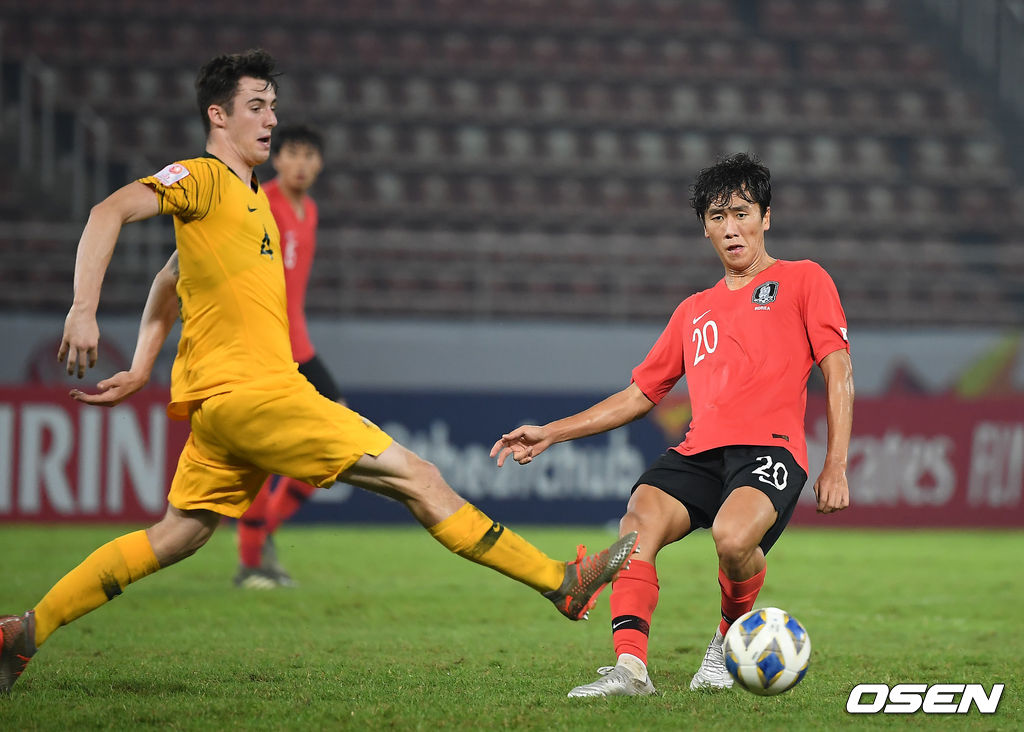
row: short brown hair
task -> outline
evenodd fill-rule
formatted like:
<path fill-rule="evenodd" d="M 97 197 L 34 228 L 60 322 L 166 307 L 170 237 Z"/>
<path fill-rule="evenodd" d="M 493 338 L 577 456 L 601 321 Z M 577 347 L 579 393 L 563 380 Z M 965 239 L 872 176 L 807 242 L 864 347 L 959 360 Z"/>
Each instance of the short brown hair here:
<path fill-rule="evenodd" d="M 277 88 L 276 78 L 279 74 L 275 73 L 276 61 L 270 54 L 261 49 L 251 49 L 241 53 L 220 55 L 210 60 L 200 69 L 195 82 L 199 110 L 205 131 L 209 134 L 211 126 L 207 110 L 212 105 L 220 105 L 230 111 L 229 105 L 236 93 L 239 81 L 243 76 L 263 80 L 276 92 Z"/>

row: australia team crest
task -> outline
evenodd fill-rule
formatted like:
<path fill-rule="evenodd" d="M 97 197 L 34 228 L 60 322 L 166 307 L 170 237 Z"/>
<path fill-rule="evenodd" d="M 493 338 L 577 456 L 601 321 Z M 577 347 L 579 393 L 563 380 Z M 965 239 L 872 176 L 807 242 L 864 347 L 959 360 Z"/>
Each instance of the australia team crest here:
<path fill-rule="evenodd" d="M 752 303 L 756 305 L 766 305 L 775 301 L 777 296 L 779 285 L 778 281 L 770 281 L 759 285 L 754 291 L 752 298 Z"/>

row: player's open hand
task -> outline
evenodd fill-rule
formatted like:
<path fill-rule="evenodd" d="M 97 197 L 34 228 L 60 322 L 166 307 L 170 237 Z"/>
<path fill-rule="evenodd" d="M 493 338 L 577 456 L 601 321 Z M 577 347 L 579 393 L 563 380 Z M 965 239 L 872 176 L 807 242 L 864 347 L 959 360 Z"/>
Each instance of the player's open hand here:
<path fill-rule="evenodd" d="M 845 470 L 837 468 L 831 469 L 826 465 L 815 484 L 814 489 L 817 500 L 817 512 L 827 514 L 843 510 L 849 506 L 849 488 Z"/>
<path fill-rule="evenodd" d="M 133 373 L 129 371 L 122 371 L 105 380 L 101 381 L 97 384 L 98 393 L 90 394 L 77 389 L 71 390 L 69 394 L 73 399 L 87 404 L 106 407 L 116 406 L 146 385 L 148 378 Z"/>
<path fill-rule="evenodd" d="M 95 314 L 82 312 L 72 307 L 66 318 L 62 340 L 57 356 L 59 361 L 66 364 L 67 373 L 76 375 L 79 379 L 83 378 L 87 365 L 90 369 L 97 363 L 98 353 L 99 330 Z"/>
<path fill-rule="evenodd" d="M 535 457 L 548 448 L 552 443 L 543 427 L 531 425 L 524 425 L 504 435 L 495 443 L 490 452 L 490 457 L 497 457 L 497 466 L 501 468 L 510 454 L 517 463 L 526 465 Z"/>

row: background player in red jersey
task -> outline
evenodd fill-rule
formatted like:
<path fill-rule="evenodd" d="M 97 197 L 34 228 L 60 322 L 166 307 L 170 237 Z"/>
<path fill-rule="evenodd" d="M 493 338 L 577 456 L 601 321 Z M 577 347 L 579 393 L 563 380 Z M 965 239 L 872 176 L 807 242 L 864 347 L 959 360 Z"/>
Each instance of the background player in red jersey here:
<path fill-rule="evenodd" d="M 280 235 L 285 277 L 289 331 L 292 353 L 300 371 L 324 397 L 344 403 L 339 388 L 317 354 L 309 336 L 305 313 L 306 290 L 315 254 L 318 211 L 315 201 L 308 193 L 323 168 L 323 138 L 316 130 L 304 125 L 280 126 L 274 133 L 271 161 L 277 176 L 264 186 Z M 239 569 L 234 579 L 236 585 L 247 588 L 264 589 L 293 585 L 294 581 L 279 563 L 272 538 L 274 532 L 280 524 L 289 519 L 317 488 L 291 478 L 270 476 L 238 524 Z"/>
<path fill-rule="evenodd" d="M 807 453 L 804 432 L 806 385 L 813 363 L 820 365 L 826 383 L 828 439 L 824 468 L 814 485 L 819 513 L 839 512 L 850 504 L 846 470 L 854 394 L 845 315 L 832 279 L 813 261 L 777 261 L 765 251 L 764 233 L 770 227 L 771 175 L 756 159 L 740 152 L 699 173 L 690 201 L 726 271 L 719 283 L 682 301 L 646 358 L 633 371 L 630 386 L 578 414 L 540 426 L 522 426 L 502 436 L 491 449 L 500 467 L 509 455 L 522 465 L 530 462 L 551 445 L 617 428 L 648 413 L 685 373 L 694 417 L 682 443 L 666 452 L 636 481 L 619 531 L 639 531 L 638 553 L 614 583 L 610 600 L 616 665 L 599 669 L 602 678 L 571 690 L 569 696 L 643 695 L 656 693 L 646 668 L 650 622 L 658 600 L 659 582 L 654 563 L 659 550 L 699 528 L 710 528 L 719 558 L 722 619 L 690 688 L 725 688 L 733 685 L 724 665 L 721 640 L 733 620 L 752 608 L 765 579 L 766 554 L 785 528 L 807 477 Z"/>

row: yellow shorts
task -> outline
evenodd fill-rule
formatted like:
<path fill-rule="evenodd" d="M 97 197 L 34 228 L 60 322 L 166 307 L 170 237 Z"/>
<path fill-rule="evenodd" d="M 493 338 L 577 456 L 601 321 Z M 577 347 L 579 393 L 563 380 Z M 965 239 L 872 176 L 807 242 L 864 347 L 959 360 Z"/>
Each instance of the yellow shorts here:
<path fill-rule="evenodd" d="M 363 455 L 379 455 L 393 442 L 391 437 L 357 413 L 320 395 L 304 377 L 298 376 L 296 385 L 282 389 L 260 390 L 238 390 L 209 397 L 197 405 L 190 414 L 191 433 L 179 459 L 168 497 L 169 504 L 183 510 L 206 509 L 234 518 L 240 517 L 252 502 L 269 474 L 280 474 L 322 487 L 328 486 Z"/>

